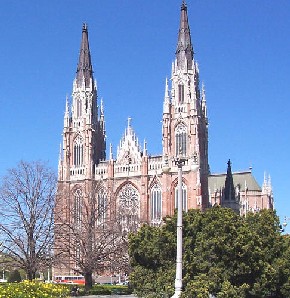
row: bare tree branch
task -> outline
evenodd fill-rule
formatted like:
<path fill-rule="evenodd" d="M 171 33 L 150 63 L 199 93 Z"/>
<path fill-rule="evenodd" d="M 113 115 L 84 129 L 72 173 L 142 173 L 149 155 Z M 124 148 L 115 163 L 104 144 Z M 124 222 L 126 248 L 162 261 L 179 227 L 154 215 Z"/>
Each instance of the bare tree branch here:
<path fill-rule="evenodd" d="M 41 162 L 27 162 L 21 161 L 16 168 L 10 169 L 7 174 L 3 179 L 0 189 L 0 205 L 1 209 L 0 214 L 2 218 L 0 225 L 2 248 L 3 251 L 8 254 L 12 261 L 21 268 L 25 270 L 29 279 L 35 278 L 35 274 L 43 264 L 43 260 L 48 258 L 51 254 L 53 239 L 53 217 L 54 201 L 56 186 L 56 178 L 55 173 Z"/>

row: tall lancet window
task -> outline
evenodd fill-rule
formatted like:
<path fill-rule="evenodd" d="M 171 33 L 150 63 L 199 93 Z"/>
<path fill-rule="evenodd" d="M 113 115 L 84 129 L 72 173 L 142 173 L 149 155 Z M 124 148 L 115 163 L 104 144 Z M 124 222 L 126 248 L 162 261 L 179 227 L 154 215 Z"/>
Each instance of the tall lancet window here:
<path fill-rule="evenodd" d="M 78 229 L 82 228 L 81 227 L 82 219 L 82 191 L 79 189 L 77 189 L 74 194 L 73 216 L 74 222 L 74 226 Z"/>
<path fill-rule="evenodd" d="M 179 84 L 178 87 L 178 102 L 179 104 L 183 104 L 184 102 L 184 86 L 183 84 Z"/>
<path fill-rule="evenodd" d="M 81 137 L 79 136 L 78 135 L 74 142 L 74 157 L 73 155 L 74 166 L 79 167 L 83 165 L 83 142 Z"/>
<path fill-rule="evenodd" d="M 185 184 L 183 182 L 182 185 L 182 201 L 183 211 L 187 211 L 188 210 L 187 203 L 187 188 Z M 177 187 L 175 189 L 175 208 L 177 208 L 178 204 L 178 184 Z"/>
<path fill-rule="evenodd" d="M 151 221 L 153 224 L 156 223 L 160 223 L 160 222 L 162 218 L 162 196 L 161 189 L 159 185 L 155 184 L 151 190 L 151 198 L 150 202 L 151 204 L 150 208 L 151 214 Z"/>
<path fill-rule="evenodd" d="M 98 192 L 97 197 L 97 224 L 100 225 L 104 225 L 105 223 L 107 212 L 107 197 L 106 193 L 104 189 L 100 189 Z"/>
<path fill-rule="evenodd" d="M 76 104 L 77 112 L 77 117 L 81 117 L 82 115 L 82 102 L 81 98 L 77 98 Z"/>
<path fill-rule="evenodd" d="M 176 151 L 176 156 L 181 155 L 185 156 L 186 155 L 187 139 L 187 131 L 186 126 L 181 124 L 182 125 L 178 125 L 175 131 L 175 135 Z"/>

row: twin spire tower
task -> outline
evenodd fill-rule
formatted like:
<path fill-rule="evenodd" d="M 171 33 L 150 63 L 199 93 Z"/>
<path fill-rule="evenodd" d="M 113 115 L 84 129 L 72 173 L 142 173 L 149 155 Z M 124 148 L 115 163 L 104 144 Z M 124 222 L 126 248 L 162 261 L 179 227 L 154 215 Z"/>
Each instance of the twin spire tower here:
<path fill-rule="evenodd" d="M 66 187 L 71 193 L 77 187 L 88 189 L 85 185 L 88 181 L 100 181 L 106 193 L 109 188 L 113 193 L 118 203 L 116 208 L 121 205 L 123 189 L 129 187 L 136 196 L 134 211 L 137 218 L 137 227 L 143 222 L 160 223 L 163 217 L 168 214 L 172 215 L 176 206 L 177 168 L 174 163 L 174 158 L 180 153 L 187 157 L 188 161 L 184 168 L 184 203 L 185 209 L 207 207 L 208 195 L 207 177 L 209 172 L 207 153 L 208 144 L 207 121 L 207 110 L 204 90 L 200 90 L 199 73 L 198 66 L 195 60 L 191 38 L 186 3 L 181 4 L 180 24 L 175 57 L 172 67 L 170 82 L 166 79 L 163 107 L 162 140 L 163 154 L 156 156 L 148 156 L 145 142 L 141 148 L 130 121 L 117 149 L 117 158 L 113 160 L 112 147 L 108 159 L 106 159 L 106 149 L 105 122 L 103 102 L 98 109 L 97 98 L 97 84 L 94 78 L 89 44 L 87 24 L 83 24 L 79 60 L 75 79 L 73 83 L 72 102 L 71 107 L 67 99 L 64 119 L 63 142 L 60 155 L 59 166 L 59 187 Z M 192 171 L 192 164 L 197 164 L 199 169 Z"/>
<path fill-rule="evenodd" d="M 58 173 L 58 191 L 56 211 L 66 208 L 62 218 L 57 219 L 61 222 L 72 222 L 80 218 L 82 211 L 82 204 L 94 194 L 100 210 L 105 210 L 105 206 L 109 206 L 102 218 L 109 218 L 118 214 L 121 227 L 125 232 L 137 230 L 143 222 L 159 226 L 166 215 L 173 215 L 177 202 L 178 169 L 174 161 L 179 154 L 187 158 L 183 170 L 182 195 L 183 209 L 204 209 L 215 204 L 223 205 L 223 191 L 226 175 L 210 175 L 208 163 L 208 121 L 205 91 L 200 82 L 199 68 L 194 56 L 188 19 L 187 6 L 183 0 L 180 12 L 180 23 L 175 56 L 172 66 L 170 78 L 166 79 L 163 103 L 162 126 L 162 154 L 155 156 L 148 155 L 146 142 L 141 146 L 129 120 L 127 126 L 118 146 L 116 158 L 114 158 L 112 145 L 106 156 L 106 135 L 103 102 L 98 103 L 97 83 L 94 79 L 89 43 L 87 25 L 83 24 L 80 52 L 76 75 L 73 84 L 71 105 L 67 97 L 64 118 L 63 138 L 59 160 Z M 271 190 L 266 193 L 256 184 L 250 172 L 243 172 L 238 175 L 240 187 L 231 198 L 230 206 L 235 206 L 237 212 L 248 211 L 254 203 L 261 208 L 272 208 Z M 55 274 L 70 274 L 73 270 L 68 266 L 55 267 Z M 234 185 L 237 174 L 233 174 Z"/>

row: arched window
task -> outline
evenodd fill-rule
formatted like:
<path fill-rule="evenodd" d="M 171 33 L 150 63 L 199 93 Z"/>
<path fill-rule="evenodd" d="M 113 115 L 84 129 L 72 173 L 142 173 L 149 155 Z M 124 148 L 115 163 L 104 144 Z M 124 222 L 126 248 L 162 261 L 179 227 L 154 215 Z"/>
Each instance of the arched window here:
<path fill-rule="evenodd" d="M 185 184 L 183 182 L 182 185 L 182 201 L 183 211 L 187 211 L 188 210 L 187 203 L 187 188 Z M 175 209 L 177 208 L 178 204 L 178 184 L 175 189 Z"/>
<path fill-rule="evenodd" d="M 134 186 L 130 184 L 126 184 L 126 185 L 122 187 L 118 195 L 119 209 L 119 221 L 123 232 L 126 232 L 135 231 L 138 229 L 140 221 L 139 216 L 140 218 L 140 197 L 138 191 Z"/>
<path fill-rule="evenodd" d="M 150 210 L 151 216 L 151 222 L 154 223 L 160 223 L 160 222 L 162 218 L 162 196 L 161 189 L 159 185 L 155 184 L 151 190 Z"/>
<path fill-rule="evenodd" d="M 97 224 L 100 225 L 105 224 L 106 217 L 107 213 L 107 197 L 106 193 L 104 189 L 100 189 L 97 195 Z"/>
<path fill-rule="evenodd" d="M 176 156 L 181 155 L 185 156 L 186 155 L 187 139 L 187 130 L 185 125 L 181 124 L 179 125 L 178 125 L 175 131 L 175 137 L 176 149 L 176 153 L 175 151 Z"/>
<path fill-rule="evenodd" d="M 73 212 L 74 224 L 75 228 L 79 229 L 81 228 L 82 220 L 82 191 L 79 189 L 77 189 L 74 194 L 74 208 Z"/>
<path fill-rule="evenodd" d="M 83 165 L 83 142 L 81 137 L 79 136 L 75 139 L 74 144 L 74 154 L 73 158 L 74 164 L 75 167 L 79 167 Z"/>
<path fill-rule="evenodd" d="M 178 87 L 178 100 L 179 104 L 183 104 L 184 102 L 184 86 L 183 84 L 179 84 Z"/>
<path fill-rule="evenodd" d="M 77 98 L 77 117 L 81 117 L 82 115 L 82 102 L 81 98 Z"/>

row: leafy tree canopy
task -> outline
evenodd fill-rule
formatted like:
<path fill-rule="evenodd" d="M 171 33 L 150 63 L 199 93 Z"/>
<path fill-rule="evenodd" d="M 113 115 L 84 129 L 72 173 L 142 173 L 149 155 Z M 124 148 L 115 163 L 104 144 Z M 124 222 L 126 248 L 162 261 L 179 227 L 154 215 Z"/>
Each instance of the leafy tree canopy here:
<path fill-rule="evenodd" d="M 289 237 L 281 236 L 278 217 L 272 210 L 263 210 L 258 213 L 250 213 L 245 217 L 241 217 L 232 210 L 227 208 L 215 207 L 202 212 L 197 210 L 190 210 L 183 215 L 183 290 L 182 297 L 209 297 L 210 293 L 216 297 L 290 297 L 290 260 Z M 138 233 L 130 235 L 129 248 L 129 253 L 133 271 L 129 278 L 139 297 L 164 297 L 172 295 L 174 291 L 176 248 L 176 214 L 172 218 L 166 217 L 163 225 L 159 227 L 152 227 L 145 224 Z"/>

